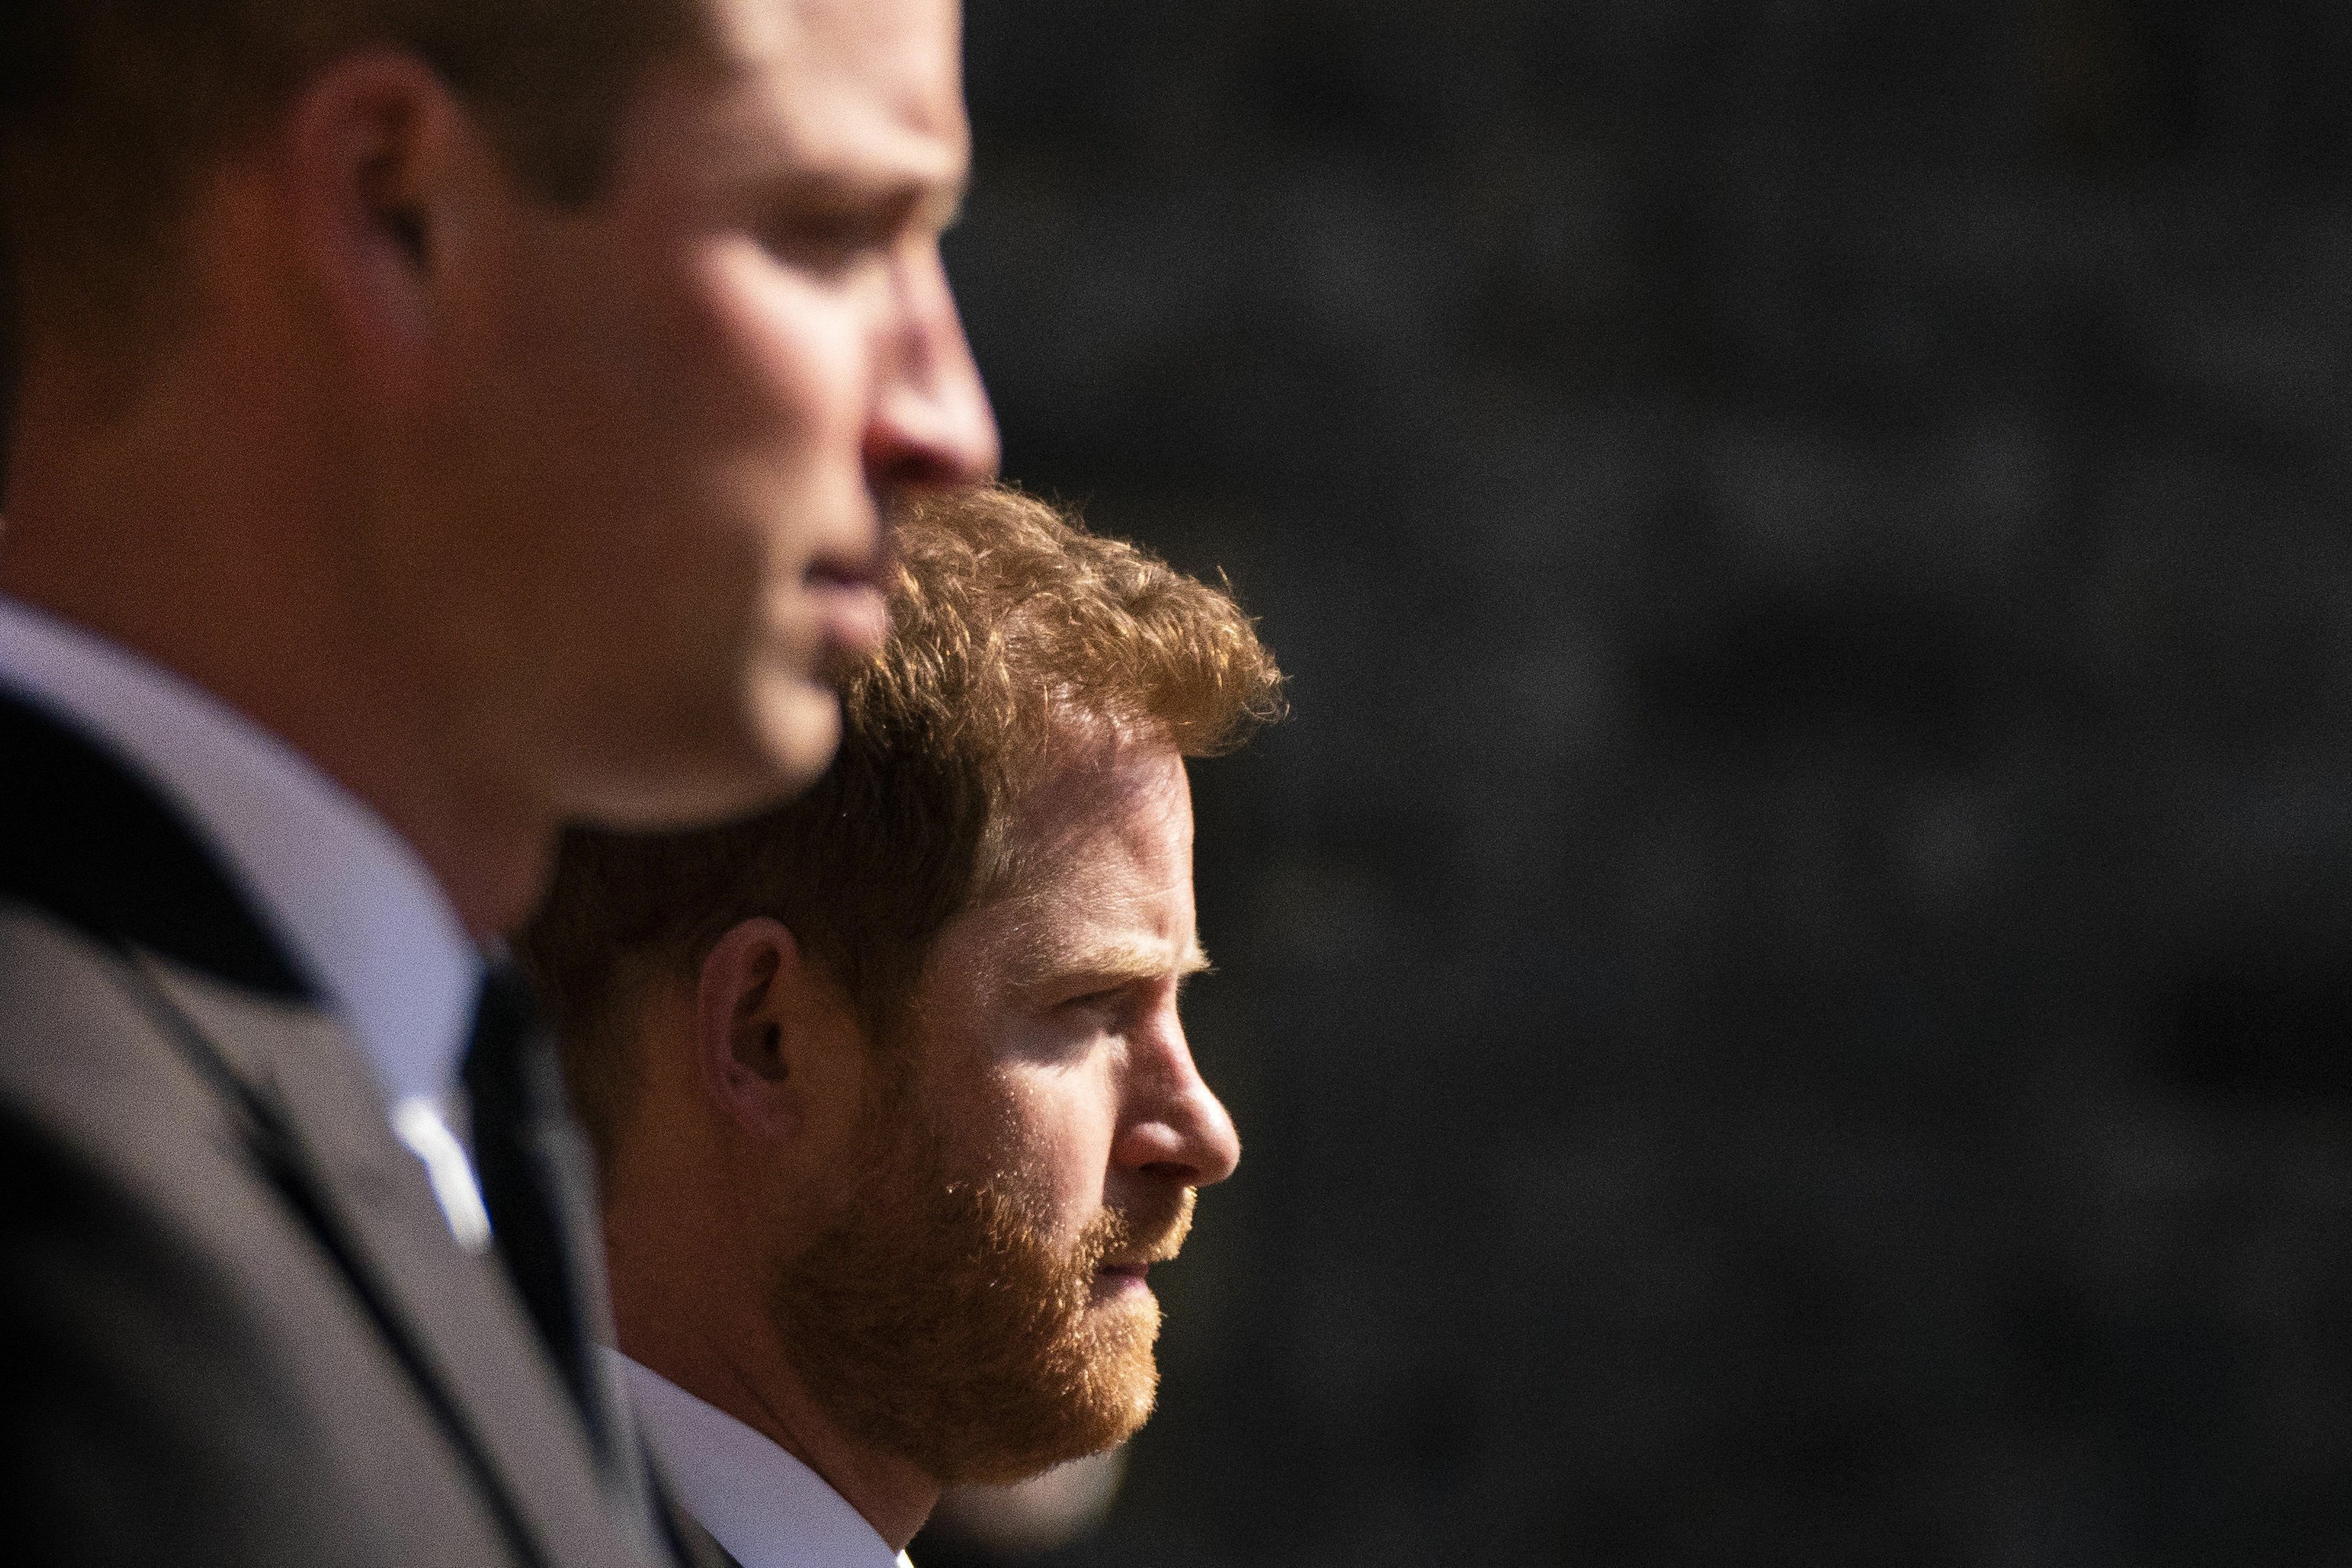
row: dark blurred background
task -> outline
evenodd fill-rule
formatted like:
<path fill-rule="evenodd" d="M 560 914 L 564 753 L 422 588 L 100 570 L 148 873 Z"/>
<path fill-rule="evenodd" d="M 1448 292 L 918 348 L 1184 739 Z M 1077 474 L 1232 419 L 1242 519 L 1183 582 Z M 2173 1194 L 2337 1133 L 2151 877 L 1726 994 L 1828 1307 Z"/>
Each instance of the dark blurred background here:
<path fill-rule="evenodd" d="M 980 182 L 950 259 L 1007 436 L 1007 474 L 1196 570 L 1226 570 L 1295 679 L 1296 719 L 1238 758 L 1197 766 L 1204 934 L 1223 968 L 1192 994 L 1194 1047 L 1241 1122 L 1248 1154 L 1164 1282 L 1163 1396 L 1105 1531 L 1051 1561 L 1131 1568 L 1545 1564 L 2259 1565 L 2352 1563 L 2352 8 L 2336 0 L 971 0 L 967 33 Z"/>

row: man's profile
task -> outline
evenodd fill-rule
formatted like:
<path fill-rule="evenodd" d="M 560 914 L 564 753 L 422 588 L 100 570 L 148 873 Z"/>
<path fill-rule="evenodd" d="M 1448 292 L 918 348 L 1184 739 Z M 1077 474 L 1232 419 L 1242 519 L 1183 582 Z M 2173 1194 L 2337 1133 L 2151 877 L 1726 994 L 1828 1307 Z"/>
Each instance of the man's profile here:
<path fill-rule="evenodd" d="M 1194 929 L 1187 757 L 1221 752 L 1279 709 L 1279 673 L 1228 595 L 1011 490 L 927 496 L 906 508 L 892 637 L 844 686 L 844 747 L 832 771 L 799 801 L 732 826 L 677 836 L 579 835 L 525 946 L 555 1005 L 569 1073 L 600 1152 L 623 1366 L 684 1503 L 741 1563 L 889 1563 L 950 1483 L 1013 1480 L 1123 1440 L 1150 1410 L 1159 1310 L 1145 1277 L 1184 1239 L 1197 1188 L 1223 1179 L 1239 1155 L 1232 1123 L 1194 1068 L 1177 1013 L 1180 989 L 1205 963 Z"/>
<path fill-rule="evenodd" d="M 633 1564 L 648 1525 L 637 1440 L 592 1346 L 605 1310 L 597 1244 L 551 1065 L 517 987 L 484 953 L 537 900 L 562 821 L 687 824 L 769 803 L 820 773 L 838 730 L 833 671 L 881 639 L 879 505 L 895 490 L 984 477 L 996 443 L 936 245 L 967 172 L 957 9 L 950 0 L 14 0 L 0 10 L 0 226 L 8 362 L 0 561 L 0 1451 L 12 1561 Z"/>

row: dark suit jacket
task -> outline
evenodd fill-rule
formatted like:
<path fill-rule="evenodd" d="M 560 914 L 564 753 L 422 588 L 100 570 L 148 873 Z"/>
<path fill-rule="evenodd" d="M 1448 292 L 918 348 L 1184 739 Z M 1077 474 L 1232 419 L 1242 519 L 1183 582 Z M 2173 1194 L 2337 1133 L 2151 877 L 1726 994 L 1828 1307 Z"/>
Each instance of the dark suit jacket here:
<path fill-rule="evenodd" d="M 200 843 L 164 805 L 102 752 L 37 712 L 0 697 L 0 1558 L 15 1564 L 562 1564 L 571 1568 L 646 1568 L 651 1559 L 606 1503 L 574 1409 L 497 1264 L 456 1245 L 415 1158 L 392 1136 L 370 1071 Z"/>

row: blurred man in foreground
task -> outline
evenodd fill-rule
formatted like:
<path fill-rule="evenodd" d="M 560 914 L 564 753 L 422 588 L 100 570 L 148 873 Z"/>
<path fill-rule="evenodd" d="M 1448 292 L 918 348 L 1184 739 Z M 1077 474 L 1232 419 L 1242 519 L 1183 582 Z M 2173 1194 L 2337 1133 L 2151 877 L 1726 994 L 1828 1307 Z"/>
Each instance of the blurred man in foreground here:
<path fill-rule="evenodd" d="M 535 903 L 562 819 L 677 824 L 749 809 L 816 776 L 837 732 L 831 668 L 879 643 L 877 494 L 986 473 L 995 440 L 936 252 L 967 164 L 953 0 L 14 0 L 0 11 L 0 228 L 6 235 L 7 481 L 0 563 L 0 1418 L 10 1562 L 634 1564 L 650 1529 L 636 1439 L 592 1346 L 605 1310 L 593 1221 L 571 1163 L 552 1066 L 511 981 L 485 973 L 478 947 Z M 451 1110 L 463 1056 L 473 1147 Z"/>
<path fill-rule="evenodd" d="M 1195 1071 L 1177 1015 L 1181 986 L 1205 963 L 1194 931 L 1186 757 L 1224 750 L 1278 708 L 1279 674 L 1228 596 L 1007 490 L 982 490 L 916 502 L 899 531 L 903 578 L 889 643 L 845 684 L 844 747 L 833 771 L 802 801 L 730 828 L 661 838 L 585 835 L 568 843 L 551 902 L 525 943 L 556 1007 L 568 1070 L 600 1153 L 624 1373 L 684 1504 L 744 1568 L 887 1568 L 950 1483 L 1013 1480 L 1124 1439 L 1150 1410 L 1159 1311 L 1145 1274 L 1181 1244 L 1197 1188 L 1225 1178 L 1239 1155 L 1232 1123 Z"/>

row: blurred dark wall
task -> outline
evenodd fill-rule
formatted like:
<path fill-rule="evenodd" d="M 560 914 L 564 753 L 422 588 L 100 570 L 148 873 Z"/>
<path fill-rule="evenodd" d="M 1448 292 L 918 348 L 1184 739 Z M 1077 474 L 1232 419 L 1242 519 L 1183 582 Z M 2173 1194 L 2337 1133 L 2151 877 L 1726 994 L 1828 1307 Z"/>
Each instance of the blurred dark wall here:
<path fill-rule="evenodd" d="M 1165 1283 L 1164 1393 L 1109 1531 L 1061 1561 L 1135 1568 L 1223 1564 L 2315 1564 L 2352 1561 L 2352 6 L 2083 0 L 971 0 L 968 26 L 979 184 L 950 258 L 1006 432 L 1008 474 L 1239 588 L 1295 677 L 1296 720 L 1239 758 L 1199 766 L 1204 935 L 1223 969 L 1193 994 L 1194 1046 L 1242 1124 L 1248 1155 Z"/>

